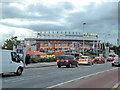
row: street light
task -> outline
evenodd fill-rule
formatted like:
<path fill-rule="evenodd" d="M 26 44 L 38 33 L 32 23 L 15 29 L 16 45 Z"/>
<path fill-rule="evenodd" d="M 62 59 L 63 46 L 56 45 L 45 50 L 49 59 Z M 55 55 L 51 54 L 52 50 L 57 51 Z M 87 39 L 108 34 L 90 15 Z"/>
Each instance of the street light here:
<path fill-rule="evenodd" d="M 87 23 L 83 23 L 83 56 L 84 54 L 84 25 Z"/>
<path fill-rule="evenodd" d="M 110 34 L 105 35 L 104 33 L 105 37 L 104 35 L 104 44 L 105 52 L 104 50 L 105 54 L 105 57 L 107 57 L 108 56 L 106 50 L 106 40 L 107 36 L 110 36 Z M 107 63 L 107 60 L 105 59 L 105 63 Z"/>

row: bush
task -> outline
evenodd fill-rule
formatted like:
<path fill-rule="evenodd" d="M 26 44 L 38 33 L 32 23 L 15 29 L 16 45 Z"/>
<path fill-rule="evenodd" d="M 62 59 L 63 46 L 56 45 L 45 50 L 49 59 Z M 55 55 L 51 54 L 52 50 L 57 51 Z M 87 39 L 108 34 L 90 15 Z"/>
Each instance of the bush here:
<path fill-rule="evenodd" d="M 43 62 L 55 62 L 56 60 L 57 59 L 53 57 L 49 58 L 45 58 L 35 57 L 36 58 L 31 58 L 30 61 L 30 63 L 34 63 Z"/>

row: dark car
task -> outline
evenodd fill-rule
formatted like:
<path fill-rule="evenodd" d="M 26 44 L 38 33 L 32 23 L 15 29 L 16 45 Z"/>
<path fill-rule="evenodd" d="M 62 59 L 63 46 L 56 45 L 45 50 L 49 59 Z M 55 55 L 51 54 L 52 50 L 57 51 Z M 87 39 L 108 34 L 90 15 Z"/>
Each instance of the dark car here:
<path fill-rule="evenodd" d="M 120 59 L 116 59 L 112 62 L 112 66 L 120 66 Z"/>
<path fill-rule="evenodd" d="M 95 57 L 93 60 L 94 63 L 105 63 L 105 60 L 103 58 L 99 57 Z"/>
<path fill-rule="evenodd" d="M 70 67 L 74 65 L 74 66 L 78 67 L 78 63 L 75 57 L 71 55 L 66 55 L 62 56 L 58 56 L 57 61 L 56 61 L 59 69 L 62 65 L 63 66 Z"/>

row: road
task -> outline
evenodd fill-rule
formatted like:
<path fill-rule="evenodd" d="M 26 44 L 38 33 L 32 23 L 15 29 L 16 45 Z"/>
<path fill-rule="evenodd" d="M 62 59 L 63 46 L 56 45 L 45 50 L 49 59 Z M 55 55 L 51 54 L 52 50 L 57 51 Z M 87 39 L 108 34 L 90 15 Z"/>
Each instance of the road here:
<path fill-rule="evenodd" d="M 15 75 L 8 76 L 4 76 L 2 79 L 2 84 L 3 82 L 2 87 L 5 88 L 46 88 L 53 87 L 53 88 L 57 86 L 62 85 L 64 83 L 68 84 L 68 83 L 70 80 L 73 81 L 75 80 L 93 75 L 95 75 L 95 73 L 97 73 L 102 72 L 107 70 L 119 68 L 117 67 L 113 67 L 112 68 L 111 63 L 106 63 L 108 64 L 96 64 L 88 66 L 86 65 L 81 65 L 77 68 L 68 68 L 64 67 L 60 68 L 57 68 L 57 66 L 47 67 L 41 68 L 37 68 L 25 69 L 22 75 L 20 76 L 13 76 Z M 115 78 L 114 82 L 112 82 L 112 85 L 114 85 L 118 82 Z M 114 86 L 106 85 L 107 86 L 102 88 L 111 88 Z M 89 84 L 90 82 L 92 80 L 89 80 Z M 115 76 L 114 74 L 113 77 Z M 87 87 L 82 87 L 85 88 Z M 107 72 L 109 72 L 108 70 Z M 109 79 L 111 79 L 110 77 Z M 98 80 L 97 82 L 99 82 Z M 107 75 L 106 76 L 107 78 Z"/>

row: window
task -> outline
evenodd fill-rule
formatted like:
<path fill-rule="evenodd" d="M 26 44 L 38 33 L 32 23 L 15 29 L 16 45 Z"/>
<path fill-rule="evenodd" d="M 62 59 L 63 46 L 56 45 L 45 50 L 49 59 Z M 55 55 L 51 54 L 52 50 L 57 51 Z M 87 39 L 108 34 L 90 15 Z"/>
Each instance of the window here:
<path fill-rule="evenodd" d="M 20 57 L 19 59 L 15 52 L 11 52 L 12 60 L 12 61 L 16 62 L 20 62 Z"/>
<path fill-rule="evenodd" d="M 87 57 L 81 57 L 81 59 L 87 59 Z"/>

